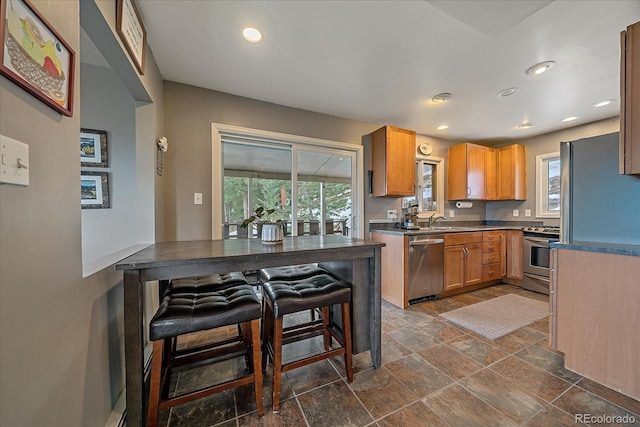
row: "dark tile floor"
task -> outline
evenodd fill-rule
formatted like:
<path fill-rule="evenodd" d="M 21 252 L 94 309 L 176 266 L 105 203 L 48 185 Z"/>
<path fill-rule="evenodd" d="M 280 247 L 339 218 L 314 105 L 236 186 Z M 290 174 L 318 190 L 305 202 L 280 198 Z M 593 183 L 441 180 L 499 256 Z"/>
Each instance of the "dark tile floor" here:
<path fill-rule="evenodd" d="M 496 340 L 489 340 L 447 321 L 437 314 L 509 293 L 513 293 L 547 302 L 546 296 L 508 285 L 498 285 L 465 294 L 424 303 L 402 310 L 383 301 L 383 367 L 372 369 L 369 353 L 363 353 L 354 357 L 355 380 L 352 384 L 346 383 L 342 358 L 327 360 L 286 373 L 283 377 L 280 413 L 271 413 L 271 377 L 269 369 L 265 377 L 264 393 L 267 415 L 258 419 L 251 385 L 203 399 L 162 412 L 161 424 L 172 427 L 187 426 L 390 426 L 574 426 L 576 414 L 619 416 L 629 415 L 635 418 L 633 425 L 640 426 L 640 403 L 563 368 L 563 357 L 548 346 L 548 318 L 543 319 Z M 198 382 L 225 379 L 244 369 L 242 358 L 176 375 L 175 386 L 177 390 L 197 387 Z M 297 343 L 285 349 L 285 358 L 321 348 L 319 341 L 307 344 Z M 205 334 L 190 336 L 184 345 L 209 337 Z"/>

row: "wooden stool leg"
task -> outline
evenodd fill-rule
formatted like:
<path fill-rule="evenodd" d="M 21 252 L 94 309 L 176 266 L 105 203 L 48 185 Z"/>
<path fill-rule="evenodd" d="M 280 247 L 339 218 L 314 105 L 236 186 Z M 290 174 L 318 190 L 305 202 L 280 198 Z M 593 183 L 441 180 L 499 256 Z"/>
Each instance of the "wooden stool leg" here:
<path fill-rule="evenodd" d="M 158 340 L 153 342 L 152 366 L 151 369 L 150 386 L 149 401 L 147 419 L 147 427 L 157 427 L 159 403 L 160 402 L 162 361 L 165 340 Z"/>
<path fill-rule="evenodd" d="M 350 317 L 350 305 L 348 302 L 342 304 L 342 312 L 344 344 L 345 356 L 345 367 L 348 381 L 353 382 L 352 350 L 351 326 Z"/>
<path fill-rule="evenodd" d="M 324 351 L 329 351 L 331 343 L 331 336 L 329 330 L 329 306 L 324 306 L 326 307 L 322 307 L 322 314 L 323 336 Z"/>
<path fill-rule="evenodd" d="M 253 366 L 254 384 L 255 390 L 257 411 L 259 416 L 264 416 L 263 396 L 262 387 L 263 383 L 263 379 L 261 366 L 260 345 L 260 339 L 259 335 L 260 327 L 260 322 L 257 318 L 249 324 L 251 338 L 252 354 Z"/>
<path fill-rule="evenodd" d="M 263 370 L 266 370 L 268 359 L 269 354 L 267 345 L 272 335 L 272 319 L 273 315 L 269 306 L 266 302 L 263 301 L 262 312 L 262 323 L 261 327 L 262 345 L 262 366 Z"/>
<path fill-rule="evenodd" d="M 273 351 L 274 355 L 273 366 L 273 412 L 278 414 L 279 408 L 279 403 L 281 383 L 282 365 L 282 346 L 283 324 L 283 318 L 274 319 L 274 328 L 272 336 L 273 340 Z"/>

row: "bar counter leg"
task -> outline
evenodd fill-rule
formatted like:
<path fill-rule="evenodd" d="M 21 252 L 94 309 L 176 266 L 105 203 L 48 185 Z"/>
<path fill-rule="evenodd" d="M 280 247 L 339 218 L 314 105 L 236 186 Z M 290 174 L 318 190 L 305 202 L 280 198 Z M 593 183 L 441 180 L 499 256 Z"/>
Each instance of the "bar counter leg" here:
<path fill-rule="evenodd" d="M 369 285 L 371 314 L 370 327 L 370 349 L 373 366 L 377 368 L 381 367 L 381 248 L 374 248 L 374 258 L 369 258 Z"/>
<path fill-rule="evenodd" d="M 138 270 L 126 270 L 124 274 L 124 312 L 126 391 L 126 423 L 128 427 L 137 426 L 144 426 L 143 410 L 146 405 L 144 400 L 143 363 L 144 354 L 143 339 L 143 313 L 142 309 L 143 295 L 143 290 Z"/>

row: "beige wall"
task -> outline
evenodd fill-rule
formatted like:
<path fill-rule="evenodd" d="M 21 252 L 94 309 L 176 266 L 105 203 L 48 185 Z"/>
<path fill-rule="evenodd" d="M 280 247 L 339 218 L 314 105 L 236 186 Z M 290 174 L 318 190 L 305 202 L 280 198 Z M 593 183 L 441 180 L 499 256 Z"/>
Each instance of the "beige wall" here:
<path fill-rule="evenodd" d="M 80 83 L 75 80 L 74 117 L 63 117 L 3 77 L 0 77 L 0 130 L 2 134 L 27 143 L 30 150 L 30 186 L 0 185 L 0 426 L 104 426 L 114 404 L 113 397 L 122 387 L 117 378 L 122 375 L 122 366 L 112 366 L 110 351 L 115 351 L 109 335 L 123 319 L 110 317 L 108 306 L 122 297 L 117 290 L 123 274 L 107 268 L 87 278 L 82 279 L 81 220 L 79 181 L 78 140 L 80 125 Z M 33 0 L 33 5 L 70 45 L 76 53 L 76 79 L 81 79 L 79 62 L 80 4 L 77 0 L 57 1 Z M 162 82 L 152 56 L 147 52 L 147 72 L 142 83 L 154 101 L 150 111 L 144 106 L 136 110 L 136 119 L 141 129 L 137 137 L 148 137 L 148 145 L 139 140 L 142 152 L 147 146 L 152 157 L 154 140 L 162 131 Z M 147 169 L 138 171 L 140 190 L 153 195 L 153 157 L 139 161 Z M 110 1 L 105 13 L 115 16 L 115 2 Z M 90 0 L 83 0 L 83 7 L 96 5 Z"/>
<path fill-rule="evenodd" d="M 356 121 L 277 105 L 173 82 L 165 81 L 164 87 L 165 105 L 165 127 L 170 146 L 165 158 L 165 223 L 164 233 L 167 240 L 211 239 L 211 123 L 218 123 L 349 143 L 361 144 L 363 136 L 377 129 L 379 125 Z M 193 205 L 193 192 L 203 193 L 203 205 Z"/>
<path fill-rule="evenodd" d="M 559 219 L 535 218 L 536 200 L 536 184 L 535 180 L 536 156 L 552 152 L 559 152 L 561 141 L 571 141 L 619 131 L 619 117 L 612 118 L 582 125 L 525 139 L 513 140 L 506 143 L 495 144 L 492 146 L 501 146 L 516 143 L 525 145 L 527 150 L 527 201 L 495 201 L 486 203 L 486 219 L 495 220 L 522 221 L 526 222 L 535 221 L 541 221 L 545 224 L 559 226 Z M 531 209 L 532 217 L 528 218 L 524 217 L 524 209 Z M 513 209 L 517 209 L 521 212 L 519 217 L 513 217 L 512 213 Z"/>

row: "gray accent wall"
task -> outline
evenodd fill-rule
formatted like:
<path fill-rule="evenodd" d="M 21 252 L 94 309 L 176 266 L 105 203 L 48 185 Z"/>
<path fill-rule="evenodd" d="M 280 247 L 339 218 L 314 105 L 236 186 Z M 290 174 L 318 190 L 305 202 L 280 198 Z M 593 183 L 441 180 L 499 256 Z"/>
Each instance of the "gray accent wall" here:
<path fill-rule="evenodd" d="M 32 4 L 76 52 L 74 107 L 73 117 L 62 116 L 5 78 L 0 76 L 0 133 L 28 144 L 30 152 L 30 183 L 28 187 L 0 185 L 0 426 L 104 426 L 123 388 L 123 365 L 118 356 L 121 346 L 119 333 L 121 329 L 122 273 L 108 267 L 87 278 L 82 278 L 81 216 L 79 186 L 79 134 L 81 123 L 80 15 L 84 12 L 91 16 L 82 25 L 101 32 L 102 41 L 116 47 L 104 56 L 113 64 L 118 63 L 116 74 L 129 71 L 129 78 L 143 88 L 154 104 L 136 103 L 136 151 L 138 155 L 135 162 L 138 191 L 137 203 L 148 203 L 147 222 L 153 231 L 154 191 L 154 139 L 162 135 L 162 81 L 151 52 L 147 51 L 146 73 L 140 78 L 122 48 L 115 31 L 115 1 L 75 0 L 59 1 L 33 0 Z"/>

